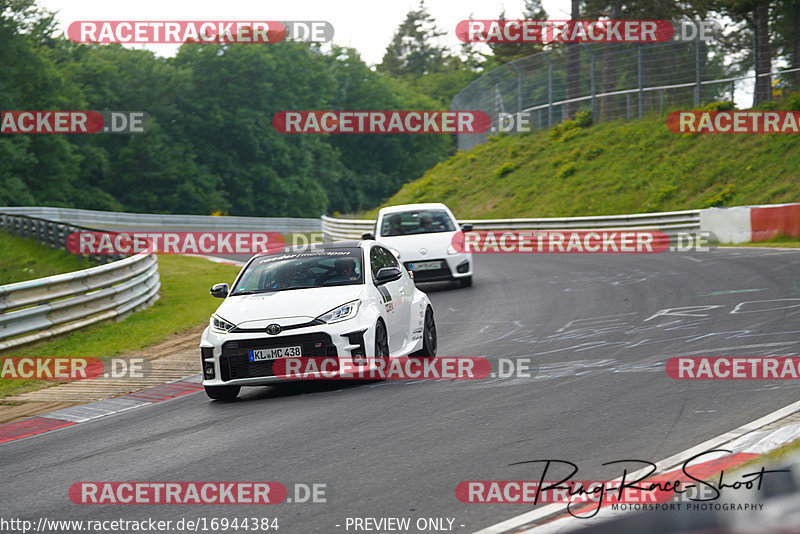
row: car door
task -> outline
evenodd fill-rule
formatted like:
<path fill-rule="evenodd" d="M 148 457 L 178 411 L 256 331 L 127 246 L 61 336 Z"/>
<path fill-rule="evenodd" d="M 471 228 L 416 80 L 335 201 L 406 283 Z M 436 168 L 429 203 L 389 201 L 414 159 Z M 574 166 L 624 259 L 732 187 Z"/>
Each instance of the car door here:
<path fill-rule="evenodd" d="M 377 290 L 381 294 L 383 307 L 385 314 L 389 343 L 390 353 L 402 349 L 407 341 L 409 328 L 410 308 L 410 295 L 406 286 L 408 275 L 404 273 L 400 279 L 377 286 Z M 376 245 L 370 250 L 370 264 L 374 279 L 381 268 L 386 267 L 401 267 L 392 253 L 383 247 Z"/>
<path fill-rule="evenodd" d="M 399 268 L 403 274 L 401 278 L 388 284 L 391 296 L 395 298 L 392 306 L 397 326 L 396 336 L 398 340 L 398 348 L 402 348 L 409 342 L 411 334 L 410 320 L 411 308 L 414 286 L 406 270 L 399 262 L 393 253 L 384 247 L 378 247 L 381 253 L 384 257 L 386 266 Z"/>

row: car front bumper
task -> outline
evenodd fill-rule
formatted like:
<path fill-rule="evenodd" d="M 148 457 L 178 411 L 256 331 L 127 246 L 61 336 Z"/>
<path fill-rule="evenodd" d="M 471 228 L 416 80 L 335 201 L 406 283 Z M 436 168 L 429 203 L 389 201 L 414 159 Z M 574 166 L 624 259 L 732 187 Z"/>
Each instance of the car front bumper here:
<path fill-rule="evenodd" d="M 445 281 L 450 281 L 472 276 L 473 270 L 472 254 L 457 254 L 442 258 L 420 258 L 403 261 L 404 266 L 411 272 L 412 270 L 415 283 L 422 282 Z M 442 268 L 433 270 L 413 270 L 408 267 L 411 264 L 430 261 L 438 261 L 442 262 Z"/>
<path fill-rule="evenodd" d="M 202 336 L 200 345 L 204 386 L 255 386 L 289 382 L 298 378 L 275 375 L 273 368 L 275 360 L 251 362 L 249 358 L 249 350 L 282 347 L 301 346 L 302 357 L 338 358 L 340 366 L 359 366 L 364 356 L 374 356 L 374 324 L 365 316 L 360 315 L 352 319 L 330 324 L 324 324 L 286 330 L 277 335 L 250 332 L 220 334 L 207 327 Z M 326 378 L 319 374 L 312 373 L 304 375 L 304 379 Z"/>

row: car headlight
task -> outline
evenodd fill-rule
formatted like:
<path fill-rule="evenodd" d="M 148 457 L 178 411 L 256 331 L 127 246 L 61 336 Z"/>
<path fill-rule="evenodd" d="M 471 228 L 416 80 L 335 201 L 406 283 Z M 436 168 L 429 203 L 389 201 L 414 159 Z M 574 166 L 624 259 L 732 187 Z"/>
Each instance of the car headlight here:
<path fill-rule="evenodd" d="M 400 251 L 396 249 L 392 248 L 388 249 L 391 251 L 394 256 L 398 259 L 400 259 L 401 255 Z"/>
<path fill-rule="evenodd" d="M 447 251 L 448 255 L 452 255 L 459 254 L 459 253 L 452 244 L 449 244 L 447 248 Z"/>
<path fill-rule="evenodd" d="M 350 319 L 356 316 L 360 307 L 361 300 L 355 300 L 342 305 L 316 318 L 326 323 L 333 323 L 345 320 Z"/>
<path fill-rule="evenodd" d="M 226 333 L 231 330 L 236 326 L 215 315 L 212 315 L 210 319 L 209 325 L 211 330 L 216 333 Z"/>

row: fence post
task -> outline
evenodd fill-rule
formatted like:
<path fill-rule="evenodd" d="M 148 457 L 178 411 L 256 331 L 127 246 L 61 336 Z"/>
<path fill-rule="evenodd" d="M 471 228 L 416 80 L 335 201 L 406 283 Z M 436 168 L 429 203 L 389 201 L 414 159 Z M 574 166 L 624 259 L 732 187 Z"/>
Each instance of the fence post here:
<path fill-rule="evenodd" d="M 548 54 L 542 51 L 542 56 L 548 63 L 548 128 L 553 126 L 553 122 L 553 63 L 551 59 L 546 55 Z"/>
<path fill-rule="evenodd" d="M 702 80 L 701 57 L 701 48 L 700 33 L 698 30 L 695 44 L 696 54 L 696 77 L 695 100 L 694 107 L 700 107 L 702 100 L 702 86 L 701 82 Z"/>
<path fill-rule="evenodd" d="M 591 112 L 594 121 L 598 119 L 597 111 L 596 92 L 596 65 L 595 54 L 588 45 L 584 43 L 580 43 L 580 46 L 590 54 L 590 80 L 591 102 Z"/>
<path fill-rule="evenodd" d="M 516 66 L 514 60 L 508 64 L 516 71 L 517 75 L 517 115 L 521 114 L 522 108 L 522 74 L 519 68 Z"/>
<path fill-rule="evenodd" d="M 644 107 L 643 98 L 643 56 L 642 47 L 641 43 L 637 43 L 637 66 L 638 88 L 638 117 L 642 119 L 643 113 L 643 105 Z"/>

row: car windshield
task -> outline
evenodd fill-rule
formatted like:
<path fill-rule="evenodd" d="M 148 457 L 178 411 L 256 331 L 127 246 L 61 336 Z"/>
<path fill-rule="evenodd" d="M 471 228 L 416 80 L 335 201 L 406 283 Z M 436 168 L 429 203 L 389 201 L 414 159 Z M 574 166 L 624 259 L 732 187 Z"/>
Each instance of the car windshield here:
<path fill-rule="evenodd" d="M 438 209 L 427 209 L 393 213 L 384 216 L 381 227 L 380 236 L 395 236 L 456 231 L 455 225 L 448 213 L 444 210 Z"/>
<path fill-rule="evenodd" d="M 362 284 L 364 280 L 362 265 L 362 254 L 360 248 L 343 248 L 332 250 L 307 251 L 294 253 L 283 253 L 259 257 L 251 262 L 234 287 L 230 295 L 239 295 L 297 289 Z"/>

